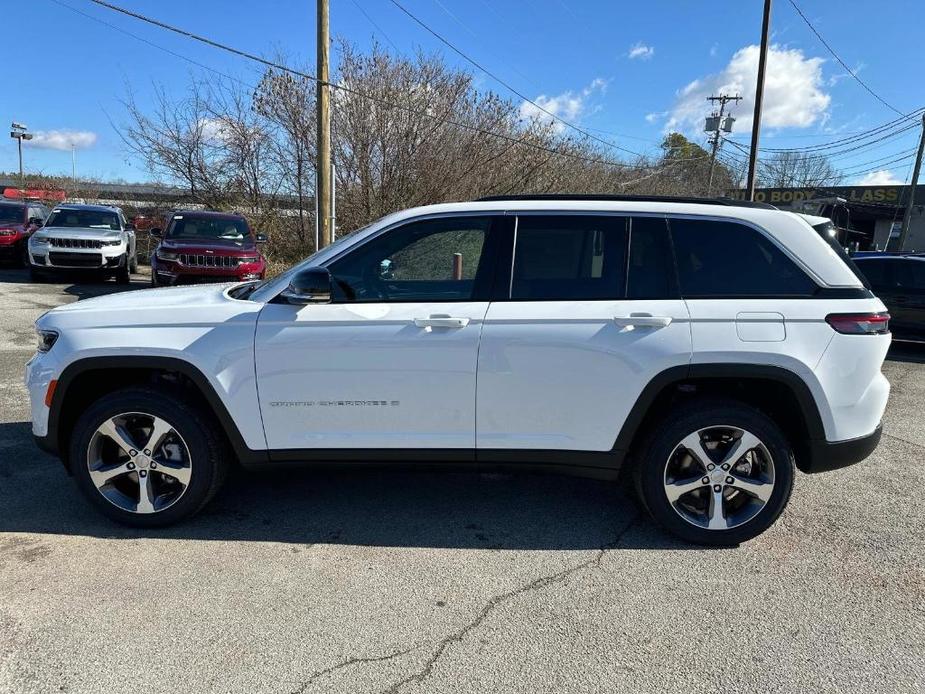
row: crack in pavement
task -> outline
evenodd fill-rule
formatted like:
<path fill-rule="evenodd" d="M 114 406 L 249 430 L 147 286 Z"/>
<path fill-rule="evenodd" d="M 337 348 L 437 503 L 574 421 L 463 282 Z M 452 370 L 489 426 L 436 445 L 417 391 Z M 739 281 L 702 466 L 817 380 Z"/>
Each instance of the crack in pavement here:
<path fill-rule="evenodd" d="M 394 684 L 383 692 L 383 694 L 396 694 L 407 684 L 413 682 L 420 683 L 431 675 L 438 661 L 453 643 L 459 643 L 472 631 L 480 626 L 495 608 L 523 594 L 562 582 L 577 572 L 590 568 L 597 568 L 608 550 L 615 548 L 640 517 L 637 513 L 618 534 L 614 540 L 598 549 L 592 558 L 553 574 L 541 577 L 520 587 L 491 598 L 471 621 L 455 632 L 438 641 L 437 648 L 419 671 Z"/>
<path fill-rule="evenodd" d="M 896 440 L 915 447 L 921 448 L 925 448 L 925 444 L 914 442 L 894 435 L 883 431 L 883 436 Z"/>
<path fill-rule="evenodd" d="M 406 649 L 394 652 L 386 655 L 370 657 L 353 657 L 342 661 L 326 668 L 317 671 L 310 675 L 308 679 L 302 682 L 296 689 L 292 690 L 291 694 L 303 694 L 312 683 L 318 679 L 326 675 L 347 667 L 358 664 L 382 662 L 404 655 L 412 651 L 417 646 L 413 646 Z"/>

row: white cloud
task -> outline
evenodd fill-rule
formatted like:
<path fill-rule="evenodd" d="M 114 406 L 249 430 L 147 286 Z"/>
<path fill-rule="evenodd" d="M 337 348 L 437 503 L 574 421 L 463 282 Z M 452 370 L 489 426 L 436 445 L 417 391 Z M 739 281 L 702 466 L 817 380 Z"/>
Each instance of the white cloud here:
<path fill-rule="evenodd" d="M 555 130 L 560 133 L 566 126 L 551 115 L 569 121 L 574 121 L 587 111 L 587 100 L 596 93 L 605 93 L 608 82 L 602 78 L 596 78 L 587 86 L 577 92 L 570 90 L 554 96 L 540 95 L 533 100 L 536 104 L 525 101 L 520 105 L 519 114 L 522 119 L 533 121 L 552 122 Z"/>
<path fill-rule="evenodd" d="M 709 50 L 709 54 L 711 57 L 715 57 L 718 53 L 719 45 L 718 43 L 714 43 L 710 48 Z"/>
<path fill-rule="evenodd" d="M 806 57 L 801 50 L 772 45 L 769 49 L 762 117 L 762 126 L 769 128 L 795 127 L 805 128 L 826 120 L 831 98 L 824 90 L 825 84 L 822 74 L 823 59 Z M 711 95 L 739 93 L 743 98 L 733 109 L 736 119 L 735 132 L 748 132 L 751 127 L 759 50 L 758 45 L 750 45 L 738 50 L 723 71 L 693 81 L 679 91 L 666 123 L 666 130 L 684 130 L 688 132 L 699 132 L 711 106 L 705 99 Z"/>
<path fill-rule="evenodd" d="M 93 146 L 97 140 L 97 134 L 90 131 L 55 130 L 35 131 L 32 141 L 26 141 L 29 145 L 42 149 L 68 151 L 73 147 L 77 149 L 86 149 Z"/>
<path fill-rule="evenodd" d="M 629 48 L 628 57 L 631 59 L 636 59 L 647 60 L 652 58 L 655 52 L 654 47 L 646 45 L 641 42 L 638 42 Z"/>
<path fill-rule="evenodd" d="M 901 185 L 905 183 L 889 170 L 879 170 L 868 174 L 856 180 L 854 185 L 869 185 L 874 186 Z"/>

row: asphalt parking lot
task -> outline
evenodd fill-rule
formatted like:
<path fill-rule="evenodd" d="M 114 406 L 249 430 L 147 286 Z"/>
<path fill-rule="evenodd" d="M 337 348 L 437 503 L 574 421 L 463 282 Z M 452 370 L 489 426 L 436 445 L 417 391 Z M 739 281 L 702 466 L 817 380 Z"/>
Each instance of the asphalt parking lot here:
<path fill-rule="evenodd" d="M 925 347 L 896 344 L 884 369 L 893 386 L 882 444 L 867 462 L 822 476 L 799 476 L 789 508 L 770 532 L 731 551 L 691 548 L 657 531 L 618 486 L 579 479 L 533 476 L 360 473 L 237 474 L 203 514 L 178 527 L 146 533 L 113 526 L 84 502 L 58 462 L 33 446 L 22 369 L 33 351 L 32 320 L 58 304 L 124 289 L 114 284 L 29 284 L 25 271 L 0 269 L 0 682 L 1 692 L 426 692 L 922 692 L 925 684 Z M 138 276 L 131 288 L 144 288 L 148 278 Z"/>

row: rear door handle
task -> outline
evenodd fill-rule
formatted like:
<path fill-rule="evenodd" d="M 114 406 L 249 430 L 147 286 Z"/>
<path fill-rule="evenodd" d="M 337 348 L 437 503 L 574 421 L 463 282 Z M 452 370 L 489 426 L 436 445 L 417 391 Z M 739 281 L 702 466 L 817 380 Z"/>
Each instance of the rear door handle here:
<path fill-rule="evenodd" d="M 469 325 L 470 319 L 465 317 L 454 317 L 442 314 L 435 314 L 425 318 L 414 318 L 414 325 L 421 328 L 461 328 Z"/>
<path fill-rule="evenodd" d="M 667 327 L 672 322 L 672 318 L 667 316 L 635 315 L 631 315 L 627 317 L 615 317 L 614 321 L 618 326 L 625 327 L 645 327 L 658 328 Z"/>

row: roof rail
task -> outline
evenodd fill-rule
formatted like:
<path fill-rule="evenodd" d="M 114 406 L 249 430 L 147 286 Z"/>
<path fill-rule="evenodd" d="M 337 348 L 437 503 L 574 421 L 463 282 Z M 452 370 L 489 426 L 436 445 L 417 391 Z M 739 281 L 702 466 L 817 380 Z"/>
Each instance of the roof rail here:
<path fill-rule="evenodd" d="M 748 207 L 766 209 L 779 209 L 767 203 L 738 200 L 726 197 L 711 198 L 691 197 L 681 197 L 646 195 L 579 194 L 526 194 L 524 195 L 500 195 L 483 197 L 476 200 L 480 202 L 499 201 L 611 201 L 646 202 L 689 203 L 714 205 Z"/>

